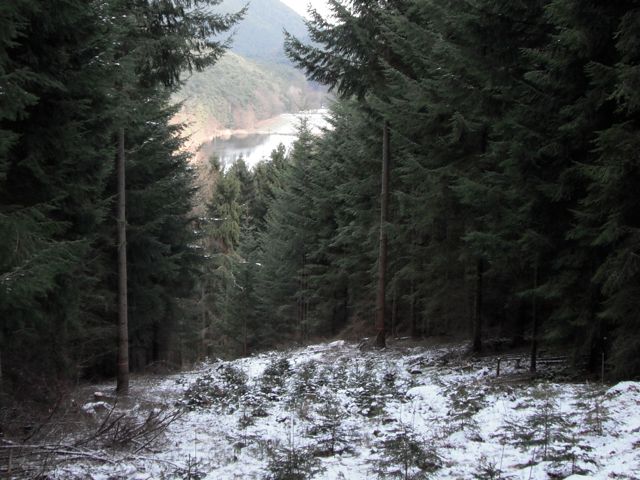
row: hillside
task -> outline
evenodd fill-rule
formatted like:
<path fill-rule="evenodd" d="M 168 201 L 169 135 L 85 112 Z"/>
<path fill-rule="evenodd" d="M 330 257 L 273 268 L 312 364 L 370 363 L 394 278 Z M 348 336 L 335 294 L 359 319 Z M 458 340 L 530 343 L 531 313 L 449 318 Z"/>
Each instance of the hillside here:
<path fill-rule="evenodd" d="M 184 111 L 196 124 L 204 127 L 208 130 L 221 128 L 242 129 L 251 129 L 257 121 L 275 116 L 282 113 L 319 107 L 325 95 L 323 91 L 312 87 L 301 74 L 288 65 L 259 63 L 230 52 L 211 68 L 201 73 L 194 73 L 177 96 L 177 100 L 184 101 Z"/>
<path fill-rule="evenodd" d="M 258 121 L 284 113 L 320 107 L 326 95 L 325 90 L 308 82 L 302 73 L 295 69 L 286 58 L 283 51 L 283 28 L 303 38 L 306 34 L 303 18 L 278 0 L 254 0 L 249 6 L 246 17 L 235 30 L 231 50 L 214 66 L 203 72 L 193 74 L 175 98 L 184 102 L 181 119 L 192 124 L 192 131 L 198 142 L 207 140 L 217 129 L 252 129 Z M 244 0 L 225 0 L 220 7 L 223 12 L 236 12 L 245 5 Z"/>
<path fill-rule="evenodd" d="M 382 352 L 362 352 L 354 345 L 340 341 L 284 352 L 271 352 L 234 361 L 205 364 L 199 370 L 167 378 L 141 377 L 134 382 L 132 404 L 110 406 L 109 393 L 114 386 L 105 384 L 99 399 L 76 398 L 88 425 L 102 426 L 94 437 L 85 429 L 89 441 L 63 439 L 50 454 L 49 464 L 39 471 L 54 479 L 117 478 L 144 479 L 148 478 L 228 480 L 235 479 L 358 479 L 388 478 L 415 479 L 579 479 L 636 478 L 640 463 L 637 453 L 638 444 L 640 384 L 628 381 L 612 387 L 526 379 L 514 364 L 504 365 L 500 378 L 495 378 L 496 357 L 467 357 L 463 346 L 455 344 L 435 347 L 399 345 Z M 20 463 L 27 473 L 42 459 L 32 450 L 31 463 Z M 549 366 L 540 374 L 558 380 L 558 370 Z M 107 426 L 120 431 L 120 443 L 107 444 L 115 435 Z"/>
<path fill-rule="evenodd" d="M 244 57 L 262 62 L 290 64 L 284 54 L 283 47 L 284 39 L 283 28 L 300 38 L 307 39 L 308 35 L 303 18 L 287 6 L 278 0 L 225 0 L 219 7 L 223 12 L 235 12 L 240 10 L 244 5 L 248 4 L 248 10 L 244 19 L 235 29 L 231 50 L 235 53 Z"/>

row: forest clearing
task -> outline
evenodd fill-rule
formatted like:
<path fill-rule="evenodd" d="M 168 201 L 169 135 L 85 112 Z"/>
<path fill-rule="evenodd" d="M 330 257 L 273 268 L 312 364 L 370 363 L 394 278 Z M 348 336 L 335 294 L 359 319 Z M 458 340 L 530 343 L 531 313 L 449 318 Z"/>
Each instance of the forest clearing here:
<path fill-rule="evenodd" d="M 576 0 L 311 0 L 305 17 L 279 0 L 0 0 L 0 477 L 56 480 L 239 479 L 291 480 L 316 479 L 639 479 L 640 466 L 640 11 L 638 0 L 603 2 Z M 275 116 L 296 115 L 303 117 L 295 132 L 261 131 L 288 137 L 272 145 L 257 138 L 236 138 L 227 157 L 213 144 L 218 131 L 248 130 Z M 322 107 L 320 130 L 303 113 Z M 251 159 L 246 148 L 268 145 Z"/>
<path fill-rule="evenodd" d="M 39 450 L 14 444 L 14 478 L 31 478 L 36 473 L 47 479 L 308 479 L 434 478 L 439 479 L 637 479 L 640 468 L 640 382 L 623 382 L 613 386 L 563 381 L 563 364 L 541 362 L 539 377 L 532 381 L 516 361 L 503 362 L 500 377 L 496 377 L 497 356 L 469 357 L 463 344 L 427 347 L 399 341 L 384 351 L 360 351 L 356 345 L 340 341 L 280 352 L 274 351 L 230 362 L 218 361 L 205 362 L 193 371 L 167 376 L 142 375 L 132 378 L 131 395 L 126 404 L 114 404 L 115 384 L 99 385 L 100 394 L 94 398 L 95 387 L 80 389 L 72 408 L 58 420 L 54 415 L 29 442 L 42 445 Z M 2 469 L 6 474 L 9 442 L 1 442 Z M 82 420 L 82 430 L 65 432 L 65 422 Z"/>

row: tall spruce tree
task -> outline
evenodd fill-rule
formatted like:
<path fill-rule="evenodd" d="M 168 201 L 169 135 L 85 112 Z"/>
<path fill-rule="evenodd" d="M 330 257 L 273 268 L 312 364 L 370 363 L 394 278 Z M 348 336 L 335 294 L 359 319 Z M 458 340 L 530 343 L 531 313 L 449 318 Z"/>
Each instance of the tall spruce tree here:
<path fill-rule="evenodd" d="M 397 139 L 397 167 L 401 184 L 395 188 L 403 193 L 399 195 L 399 211 L 400 219 L 395 239 L 411 246 L 396 260 L 394 268 L 398 273 L 394 278 L 395 289 L 403 290 L 401 283 L 408 283 L 408 307 L 413 333 L 417 332 L 416 298 L 424 297 L 422 309 L 427 320 L 426 330 L 434 331 L 433 317 L 451 316 L 451 320 L 465 316 L 464 310 L 473 312 L 475 329 L 474 344 L 476 349 L 480 348 L 482 309 L 482 287 L 485 253 L 466 248 L 461 237 L 477 218 L 471 204 L 464 205 L 457 189 L 462 178 L 473 176 L 480 168 L 480 159 L 486 148 L 486 120 L 480 115 L 487 103 L 483 95 L 484 69 L 478 68 L 482 61 L 479 51 L 484 43 L 475 34 L 472 13 L 453 4 L 442 5 L 430 2 L 408 2 L 405 14 L 390 11 L 386 18 L 389 48 L 405 67 L 401 71 L 391 65 L 387 72 L 389 102 L 383 98 L 375 104 L 392 123 Z M 475 307 L 466 307 L 465 263 L 475 263 Z M 433 272 L 433 279 L 416 273 L 416 268 Z M 441 279 L 450 284 L 443 288 L 434 287 Z M 444 291 L 461 297 L 445 299 Z M 423 290 L 420 286 L 420 276 L 427 282 Z M 412 228 L 406 229 L 406 221 L 412 223 Z M 425 262 L 419 259 L 425 253 Z"/>
<path fill-rule="evenodd" d="M 543 336 L 563 343 L 572 342 L 578 353 L 599 348 L 597 313 L 600 297 L 598 285 L 591 280 L 603 254 L 579 238 L 582 233 L 573 231 L 574 213 L 586 192 L 587 184 L 579 172 L 578 164 L 592 164 L 595 133 L 608 125 L 611 118 L 611 102 L 603 102 L 600 88 L 590 88 L 589 64 L 596 61 L 611 65 L 614 53 L 613 40 L 619 16 L 628 6 L 618 2 L 600 6 L 570 1 L 553 1 L 545 3 L 545 18 L 549 31 L 546 48 L 533 48 L 525 51 L 531 65 L 523 78 L 530 91 L 513 111 L 519 125 L 511 132 L 520 145 L 523 159 L 513 172 L 527 201 L 522 208 L 526 209 L 525 228 L 517 240 L 531 268 L 532 288 L 522 293 L 537 301 L 532 330 L 531 369 L 536 370 L 536 339 Z M 543 314 L 548 323 L 540 326 Z"/>
<path fill-rule="evenodd" d="M 384 39 L 382 19 L 385 11 L 402 4 L 402 0 L 382 0 L 373 2 L 356 0 L 349 3 L 342 3 L 337 0 L 328 0 L 333 15 L 331 21 L 324 20 L 316 11 L 311 10 L 311 20 L 306 23 L 313 44 L 307 45 L 285 32 L 285 52 L 298 67 L 304 70 L 309 78 L 329 86 L 330 90 L 335 90 L 342 99 L 354 96 L 362 100 L 369 94 L 384 95 L 384 67 L 386 63 L 394 63 L 389 48 Z M 390 127 L 387 119 L 382 119 L 382 161 L 378 263 L 378 283 L 376 291 L 376 345 L 382 349 L 385 345 L 386 283 L 387 267 L 389 195 L 390 167 Z"/>
<path fill-rule="evenodd" d="M 269 321 L 269 335 L 274 343 L 279 343 L 283 340 L 290 339 L 305 341 L 309 339 L 310 332 L 308 292 L 308 271 L 307 262 L 312 232 L 310 215 L 312 210 L 311 199 L 307 191 L 311 159 L 313 152 L 313 139 L 307 125 L 304 121 L 298 129 L 298 138 L 295 143 L 286 168 L 281 173 L 280 188 L 274 191 L 275 195 L 266 217 L 266 228 L 260 239 L 260 267 L 257 281 L 256 292 L 261 301 L 261 314 Z"/>
<path fill-rule="evenodd" d="M 639 99 L 637 89 L 632 86 L 638 83 L 638 48 L 637 27 L 640 16 L 635 2 L 617 2 L 610 5 L 600 5 L 587 12 L 580 12 L 575 4 L 563 10 L 572 16 L 561 16 L 563 28 L 588 32 L 592 47 L 585 59 L 584 74 L 589 83 L 583 96 L 570 108 L 573 115 L 582 114 L 570 127 L 586 126 L 591 128 L 592 137 L 583 136 L 591 149 L 578 165 L 579 172 L 587 183 L 586 193 L 577 210 L 575 227 L 569 232 L 569 238 L 580 245 L 572 259 L 584 262 L 581 270 L 573 267 L 573 271 L 587 275 L 588 282 L 583 294 L 588 311 L 573 317 L 573 321 L 565 321 L 556 328 L 564 334 L 578 337 L 580 351 L 590 354 L 592 367 L 599 367 L 603 357 L 609 358 L 615 375 L 619 377 L 638 376 L 640 368 L 636 353 L 640 345 L 638 314 L 638 295 L 640 280 L 638 257 L 639 243 L 638 199 L 635 190 L 638 180 L 638 146 Z M 580 302 L 579 292 L 571 292 L 574 302 Z M 585 113 L 594 115 L 592 119 L 582 117 Z"/>
<path fill-rule="evenodd" d="M 196 239 L 190 224 L 190 212 L 192 208 L 193 179 L 187 163 L 190 155 L 183 149 L 182 125 L 171 124 L 178 107 L 167 106 L 168 94 L 159 95 L 139 106 L 138 113 L 145 121 L 130 124 L 128 131 L 132 143 L 140 146 L 128 152 L 127 173 L 127 195 L 129 199 L 128 232 L 129 271 L 130 275 L 129 302 L 131 341 L 131 368 L 140 368 L 156 362 L 180 363 L 184 354 L 171 338 L 181 335 L 177 317 L 188 318 L 188 312 L 182 306 L 193 290 L 195 271 L 199 257 L 193 249 Z"/>
<path fill-rule="evenodd" d="M 376 264 L 379 242 L 379 209 L 378 194 L 380 183 L 374 175 L 363 176 L 362 172 L 376 171 L 382 140 L 376 127 L 378 120 L 362 109 L 358 101 L 346 100 L 334 106 L 330 122 L 332 129 L 326 133 L 317 149 L 321 152 L 315 167 L 323 172 L 317 183 L 327 185 L 324 194 L 318 193 L 315 201 L 318 211 L 315 215 L 329 222 L 315 254 L 315 261 L 321 271 L 313 277 L 315 291 L 328 293 L 323 302 L 331 312 L 335 309 L 337 325 L 345 322 L 339 318 L 348 313 L 353 321 L 355 331 L 365 336 L 369 330 L 369 320 L 376 312 L 376 298 L 370 294 L 376 289 Z"/>
<path fill-rule="evenodd" d="M 203 320 L 202 328 L 206 333 L 203 337 L 207 344 L 213 344 L 215 337 L 220 339 L 219 344 L 229 339 L 235 343 L 240 337 L 233 331 L 236 326 L 232 318 L 230 322 L 227 313 L 230 295 L 239 287 L 236 264 L 240 261 L 236 251 L 240 242 L 241 224 L 243 213 L 243 208 L 241 202 L 241 184 L 238 176 L 230 171 L 225 172 L 219 171 L 214 195 L 208 206 L 208 217 L 205 229 L 206 249 L 205 269 L 202 281 L 204 290 L 203 299 L 206 303 L 206 316 Z M 243 350 L 234 344 L 226 349 L 232 352 Z"/>
<path fill-rule="evenodd" d="M 31 375 L 67 376 L 76 372 L 81 361 L 79 348 L 93 333 L 84 322 L 91 314 L 97 276 L 101 268 L 93 243 L 97 229 L 106 212 L 106 200 L 103 196 L 106 179 L 110 170 L 108 142 L 109 130 L 108 116 L 113 109 L 108 94 L 109 71 L 98 59 L 108 43 L 97 20 L 100 16 L 97 2 L 32 2 L 3 3 L 15 25 L 5 30 L 8 40 L 3 45 L 2 88 L 16 95 L 2 100 L 2 185 L 1 192 L 2 228 L 8 247 L 7 255 L 2 254 L 3 302 L 3 339 L 10 347 L 6 370 L 17 384 L 40 384 Z M 48 365 L 46 369 L 36 369 L 33 365 Z M 4 109 L 7 100 L 13 104 Z"/>
<path fill-rule="evenodd" d="M 215 36 L 229 30 L 243 15 L 244 11 L 228 15 L 216 14 L 211 7 L 221 4 L 221 0 L 210 0 L 163 2 L 140 2 L 133 0 L 113 0 L 111 6 L 116 18 L 124 19 L 122 27 L 115 30 L 120 33 L 118 59 L 124 74 L 119 87 L 121 101 L 126 102 L 127 89 L 162 87 L 172 89 L 179 85 L 181 75 L 184 71 L 201 70 L 215 62 L 229 45 L 217 40 Z M 125 191 L 125 126 L 127 119 L 123 109 L 120 120 L 121 125 L 118 131 L 118 190 L 119 306 L 118 392 L 125 395 L 128 391 L 128 329 L 126 236 Z"/>
<path fill-rule="evenodd" d="M 31 375 L 70 377 L 93 367 L 105 373 L 113 372 L 113 366 L 105 368 L 114 351 L 104 346 L 113 342 L 114 269 L 110 267 L 114 229 L 109 227 L 110 202 L 115 190 L 111 158 L 116 157 L 118 131 L 126 120 L 130 139 L 139 143 L 125 145 L 133 181 L 129 194 L 143 200 L 132 209 L 132 272 L 136 283 L 130 284 L 137 338 L 149 338 L 159 328 L 165 328 L 179 316 L 177 306 L 185 303 L 184 296 L 190 293 L 191 262 L 193 258 L 192 237 L 187 228 L 190 182 L 176 127 L 170 127 L 166 91 L 177 85 L 181 71 L 202 68 L 216 60 L 227 45 L 214 36 L 228 29 L 241 15 L 215 15 L 216 1 L 185 2 L 99 1 L 57 1 L 21 0 L 0 5 L 0 229 L 7 240 L 0 249 L 0 311 L 6 320 L 1 326 L 0 353 L 6 376 L 15 384 L 55 384 L 35 380 Z M 145 353 L 140 363 L 160 358 L 160 342 L 155 340 Z M 146 285 L 163 297 L 153 302 L 143 293 Z M 150 323 L 151 312 L 160 314 Z"/>

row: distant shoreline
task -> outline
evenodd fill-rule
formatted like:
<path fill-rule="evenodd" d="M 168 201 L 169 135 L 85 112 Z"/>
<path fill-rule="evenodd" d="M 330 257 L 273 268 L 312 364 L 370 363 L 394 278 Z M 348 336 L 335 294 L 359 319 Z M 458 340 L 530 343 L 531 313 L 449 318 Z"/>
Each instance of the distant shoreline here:
<path fill-rule="evenodd" d="M 318 131 L 328 124 L 324 118 L 329 113 L 329 109 L 321 108 L 292 113 L 285 113 L 257 122 L 255 127 L 248 129 L 218 129 L 213 132 L 210 139 L 228 139 L 232 137 L 242 138 L 251 135 L 296 135 L 297 123 L 302 117 L 306 117 L 310 119 L 311 127 L 313 131 Z"/>
<path fill-rule="evenodd" d="M 325 107 L 296 113 L 287 113 L 259 122 L 254 129 L 217 129 L 211 136 L 207 135 L 208 140 L 201 143 L 198 152 L 198 157 L 202 159 L 214 156 L 218 157 L 223 165 L 230 165 L 240 158 L 244 159 L 248 167 L 252 168 L 263 159 L 268 158 L 271 152 L 282 144 L 288 152 L 296 140 L 298 124 L 301 118 L 308 118 L 311 132 L 320 133 L 322 129 L 329 126 L 325 116 L 330 112 Z"/>

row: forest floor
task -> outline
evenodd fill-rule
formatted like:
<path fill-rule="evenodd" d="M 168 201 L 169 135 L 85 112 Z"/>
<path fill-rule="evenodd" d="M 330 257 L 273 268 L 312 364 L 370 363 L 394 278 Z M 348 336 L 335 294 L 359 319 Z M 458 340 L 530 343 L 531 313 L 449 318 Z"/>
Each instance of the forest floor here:
<path fill-rule="evenodd" d="M 562 364 L 541 362 L 541 375 L 534 379 L 526 375 L 524 362 L 511 355 L 502 360 L 500 377 L 496 376 L 498 356 L 468 357 L 462 344 L 429 347 L 398 343 L 383 351 L 362 351 L 355 345 L 340 341 L 281 352 L 271 352 L 229 362 L 212 361 L 189 372 L 167 376 L 134 376 L 129 400 L 113 404 L 113 384 L 93 386 L 79 391 L 69 410 L 66 427 L 43 427 L 27 441 L 1 439 L 0 476 L 10 470 L 7 478 L 90 479 L 340 479 L 408 478 L 466 479 L 640 479 L 640 381 L 606 385 L 559 381 Z"/>

